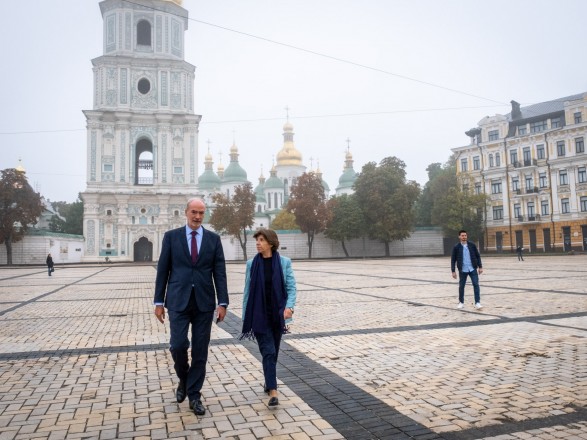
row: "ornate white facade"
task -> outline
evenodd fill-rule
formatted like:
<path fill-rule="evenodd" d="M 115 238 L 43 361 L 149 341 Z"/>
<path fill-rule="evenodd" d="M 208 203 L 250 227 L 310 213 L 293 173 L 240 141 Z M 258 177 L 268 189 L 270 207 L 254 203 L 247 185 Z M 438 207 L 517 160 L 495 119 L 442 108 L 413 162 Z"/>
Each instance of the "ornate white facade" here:
<path fill-rule="evenodd" d="M 201 116 L 194 114 L 194 79 L 195 67 L 184 60 L 184 36 L 188 26 L 188 13 L 177 1 L 139 0 L 128 2 L 121 0 L 106 0 L 99 3 L 103 19 L 103 55 L 92 60 L 94 79 L 93 95 L 94 101 L 93 109 L 84 111 L 87 121 L 87 187 L 82 196 L 84 203 L 84 233 L 86 244 L 84 261 L 100 261 L 107 257 L 115 261 L 150 261 L 157 258 L 163 233 L 169 229 L 185 223 L 184 213 L 186 198 L 198 195 L 198 132 Z"/>

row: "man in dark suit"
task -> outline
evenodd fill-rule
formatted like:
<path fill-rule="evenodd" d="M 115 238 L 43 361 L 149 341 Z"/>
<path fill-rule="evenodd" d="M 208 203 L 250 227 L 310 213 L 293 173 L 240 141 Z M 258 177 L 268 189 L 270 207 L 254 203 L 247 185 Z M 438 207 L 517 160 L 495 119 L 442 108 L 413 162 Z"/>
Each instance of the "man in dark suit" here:
<path fill-rule="evenodd" d="M 170 349 L 179 383 L 176 393 L 177 402 L 181 403 L 189 396 L 189 405 L 196 415 L 206 414 L 201 399 L 201 391 L 205 378 L 208 351 L 215 308 L 218 322 L 224 319 L 229 301 L 228 297 L 225 261 L 220 236 L 202 227 L 206 206 L 201 199 L 190 199 L 185 210 L 186 226 L 166 232 L 164 236 L 157 269 L 154 300 L 156 317 L 163 324 L 165 317 L 165 307 L 168 311 L 170 322 Z M 191 349 L 191 366 L 188 361 L 188 349 L 190 345 L 188 334 L 190 323 L 192 328 Z M 216 299 L 219 305 L 216 309 Z"/>
<path fill-rule="evenodd" d="M 481 258 L 478 250 L 476 246 L 473 242 L 468 241 L 468 235 L 464 229 L 459 232 L 459 242 L 453 248 L 451 259 L 451 267 L 452 277 L 456 279 L 455 263 L 459 273 L 459 303 L 457 307 L 460 309 L 464 309 L 464 290 L 466 282 L 468 276 L 470 276 L 474 291 L 475 309 L 482 309 L 480 301 L 479 274 L 483 273 Z"/>

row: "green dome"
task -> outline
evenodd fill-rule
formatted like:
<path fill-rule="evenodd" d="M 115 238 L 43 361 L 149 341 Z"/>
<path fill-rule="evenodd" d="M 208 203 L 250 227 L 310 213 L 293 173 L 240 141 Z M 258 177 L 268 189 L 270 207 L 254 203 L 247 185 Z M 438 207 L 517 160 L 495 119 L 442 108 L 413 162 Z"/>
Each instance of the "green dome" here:
<path fill-rule="evenodd" d="M 352 187 L 356 179 L 357 175 L 353 168 L 345 168 L 340 178 L 339 179 L 339 188 L 348 188 Z"/>
<path fill-rule="evenodd" d="M 199 177 L 198 182 L 198 186 L 200 189 L 209 190 L 217 188 L 220 188 L 221 183 L 221 179 L 215 174 L 213 170 L 205 170 L 203 174 Z"/>
<path fill-rule="evenodd" d="M 238 162 L 231 162 L 225 170 L 222 181 L 227 182 L 227 181 L 232 182 L 238 182 L 245 183 L 247 180 L 247 174 L 245 170 L 240 166 Z"/>
<path fill-rule="evenodd" d="M 272 176 L 265 182 L 264 189 L 279 189 L 283 190 L 284 188 L 284 182 L 280 179 L 274 175 L 270 175 Z"/>

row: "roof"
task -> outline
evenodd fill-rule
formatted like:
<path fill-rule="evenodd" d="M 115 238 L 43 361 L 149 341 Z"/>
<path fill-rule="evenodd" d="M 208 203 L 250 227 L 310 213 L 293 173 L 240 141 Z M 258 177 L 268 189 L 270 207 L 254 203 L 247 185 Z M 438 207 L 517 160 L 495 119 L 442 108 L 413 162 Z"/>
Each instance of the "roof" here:
<path fill-rule="evenodd" d="M 564 102 L 583 99 L 584 93 L 580 93 L 573 95 L 535 104 L 520 108 L 521 113 L 521 117 L 515 119 L 515 121 L 526 119 L 535 118 L 541 116 L 564 111 Z M 510 111 L 506 116 L 509 122 L 513 121 Z"/>

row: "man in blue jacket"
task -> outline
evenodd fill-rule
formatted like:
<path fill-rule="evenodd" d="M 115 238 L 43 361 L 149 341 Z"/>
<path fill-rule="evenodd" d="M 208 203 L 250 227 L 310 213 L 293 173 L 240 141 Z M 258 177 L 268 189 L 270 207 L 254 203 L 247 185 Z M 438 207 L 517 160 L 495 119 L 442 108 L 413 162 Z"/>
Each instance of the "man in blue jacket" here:
<path fill-rule="evenodd" d="M 163 324 L 165 316 L 164 306 L 168 310 L 170 321 L 170 349 L 179 383 L 176 393 L 176 399 L 179 404 L 189 397 L 189 405 L 196 415 L 205 415 L 205 408 L 201 400 L 201 391 L 205 378 L 207 358 L 214 312 L 217 304 L 217 323 L 224 319 L 229 301 L 228 297 L 225 259 L 220 238 L 217 234 L 201 227 L 206 208 L 202 199 L 189 199 L 185 212 L 187 225 L 165 233 L 158 263 L 154 294 L 155 316 Z M 191 366 L 188 357 L 190 342 L 187 332 L 191 324 Z"/>
<path fill-rule="evenodd" d="M 464 229 L 459 232 L 459 238 L 460 242 L 454 246 L 451 258 L 451 267 L 452 277 L 456 279 L 455 262 L 459 272 L 459 303 L 457 307 L 460 309 L 464 309 L 464 290 L 466 282 L 468 276 L 470 276 L 474 291 L 475 309 L 482 309 L 480 301 L 479 274 L 483 273 L 481 258 L 478 250 L 475 244 L 467 240 L 467 233 Z"/>

